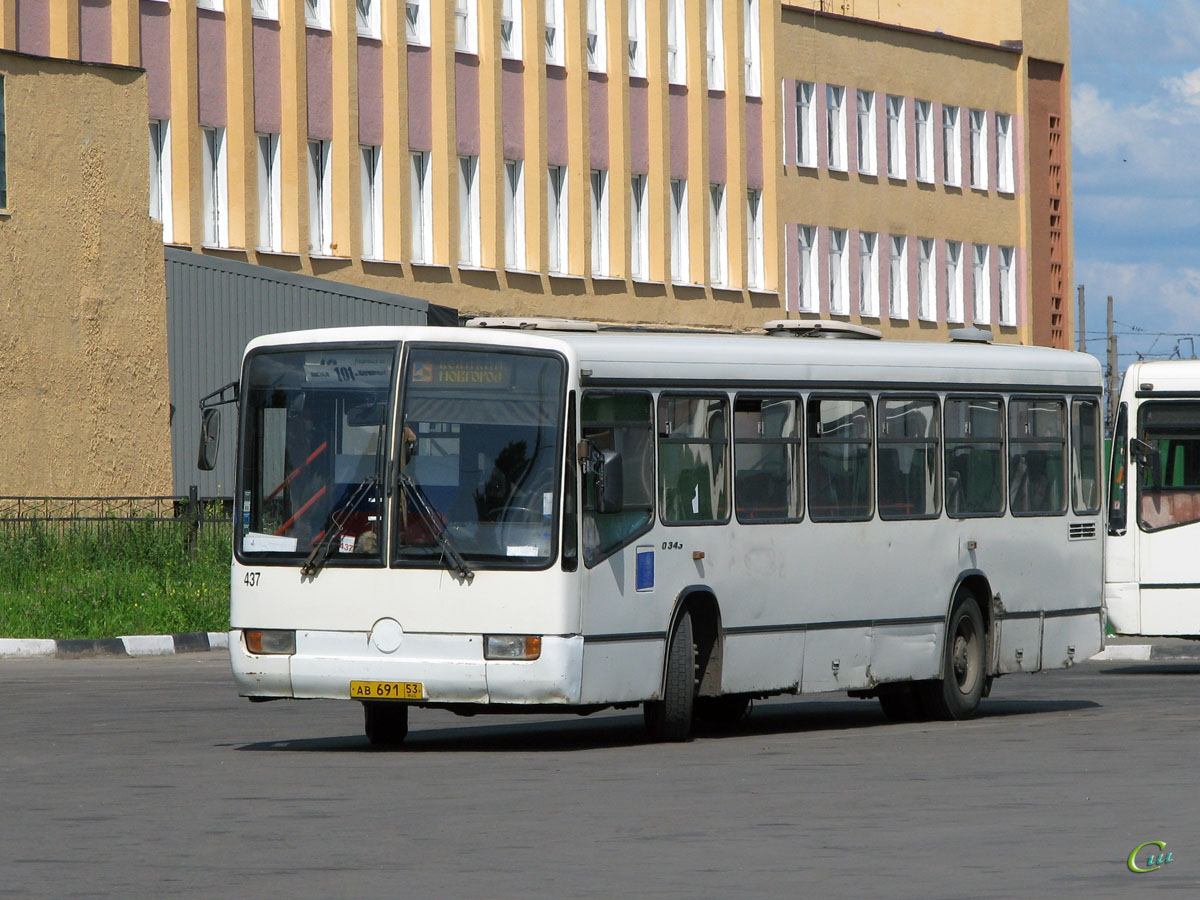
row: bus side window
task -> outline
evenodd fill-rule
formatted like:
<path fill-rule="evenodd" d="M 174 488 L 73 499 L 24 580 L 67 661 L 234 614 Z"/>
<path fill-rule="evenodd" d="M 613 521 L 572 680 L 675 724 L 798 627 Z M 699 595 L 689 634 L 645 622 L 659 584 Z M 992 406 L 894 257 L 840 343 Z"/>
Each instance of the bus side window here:
<path fill-rule="evenodd" d="M 1009 510 L 1015 515 L 1057 515 L 1066 512 L 1066 434 L 1065 401 L 1061 399 L 1012 399 L 1009 405 Z"/>
<path fill-rule="evenodd" d="M 1096 400 L 1073 400 L 1071 426 L 1072 496 L 1074 512 L 1078 515 L 1094 515 L 1100 513 L 1099 473 L 1100 469 L 1099 438 L 1099 406 Z"/>
<path fill-rule="evenodd" d="M 999 399 L 951 397 L 946 400 L 944 418 L 945 450 L 945 490 L 947 514 L 954 517 L 1001 515 L 1005 507 L 1003 452 L 1004 440 L 1002 403 Z"/>
<path fill-rule="evenodd" d="M 846 521 L 871 519 L 873 504 L 873 472 L 871 445 L 872 435 L 870 401 L 864 398 L 820 397 L 810 399 L 807 412 L 807 450 L 809 513 L 813 521 Z"/>
<path fill-rule="evenodd" d="M 659 493 L 660 513 L 664 524 L 709 524 L 727 521 L 729 516 L 729 493 L 727 457 L 728 437 L 728 399 L 724 396 L 662 395 L 659 399 Z"/>
<path fill-rule="evenodd" d="M 757 523 L 799 521 L 803 515 L 801 428 L 801 402 L 795 397 L 739 395 L 735 400 L 734 417 L 734 477 L 736 515 L 740 522 Z"/>
<path fill-rule="evenodd" d="M 878 502 L 880 518 L 887 519 L 932 518 L 940 513 L 940 470 L 938 405 L 936 399 L 887 397 L 879 400 L 878 419 Z"/>
<path fill-rule="evenodd" d="M 653 516 L 654 455 L 652 397 L 645 393 L 610 393 L 588 392 L 583 395 L 580 413 L 581 436 L 600 450 L 611 450 L 620 453 L 624 492 L 621 512 L 599 514 L 595 509 L 596 478 L 589 476 L 582 482 L 583 554 L 585 564 L 590 568 L 649 529 Z"/>
<path fill-rule="evenodd" d="M 1127 494 L 1128 472 L 1127 462 L 1128 442 L 1128 404 L 1122 403 L 1119 408 L 1112 438 L 1109 489 L 1108 530 L 1110 535 L 1120 535 L 1125 533 L 1127 526 Z"/>
<path fill-rule="evenodd" d="M 1139 436 L 1151 449 L 1152 455 L 1148 463 L 1139 467 L 1138 515 L 1139 525 L 1146 531 L 1188 524 L 1200 520 L 1200 403 L 1175 401 L 1152 401 L 1143 404 L 1139 412 Z"/>

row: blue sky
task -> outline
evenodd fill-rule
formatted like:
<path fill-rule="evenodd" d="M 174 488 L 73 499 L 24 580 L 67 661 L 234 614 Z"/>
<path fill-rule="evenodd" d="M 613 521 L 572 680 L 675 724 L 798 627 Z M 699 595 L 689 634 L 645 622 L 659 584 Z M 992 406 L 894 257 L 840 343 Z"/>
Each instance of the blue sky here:
<path fill-rule="evenodd" d="M 1179 348 L 1185 358 L 1193 354 L 1193 342 L 1182 335 L 1195 335 L 1195 355 L 1200 356 L 1200 2 L 1196 0 L 1070 0 L 1075 281 L 1086 286 L 1088 350 L 1102 358 L 1107 294 L 1114 296 L 1121 369 L 1139 358 L 1164 358 Z"/>

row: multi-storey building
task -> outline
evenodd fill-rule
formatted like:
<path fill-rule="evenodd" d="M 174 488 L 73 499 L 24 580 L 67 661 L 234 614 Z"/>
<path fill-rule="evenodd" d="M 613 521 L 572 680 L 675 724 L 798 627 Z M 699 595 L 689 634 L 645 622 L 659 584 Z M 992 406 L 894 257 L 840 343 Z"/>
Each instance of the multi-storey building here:
<path fill-rule="evenodd" d="M 1063 345 L 1069 333 L 1070 248 L 1067 0 L 1000 0 L 986 5 L 930 0 L 320 0 L 0 0 L 0 46 L 34 54 L 138 66 L 147 70 L 150 206 L 167 244 L 419 297 L 469 313 L 577 316 L 607 321 L 753 327 L 770 318 L 820 316 L 871 325 L 894 337 L 940 337 L 961 324 L 984 324 L 1004 340 Z"/>

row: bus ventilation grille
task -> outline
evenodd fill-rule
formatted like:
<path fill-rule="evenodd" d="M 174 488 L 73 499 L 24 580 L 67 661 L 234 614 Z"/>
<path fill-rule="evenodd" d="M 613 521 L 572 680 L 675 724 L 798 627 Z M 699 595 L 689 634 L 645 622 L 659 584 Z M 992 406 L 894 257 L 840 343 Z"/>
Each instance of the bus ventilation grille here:
<path fill-rule="evenodd" d="M 1069 540 L 1091 540 L 1096 538 L 1096 523 L 1086 522 L 1069 523 Z"/>

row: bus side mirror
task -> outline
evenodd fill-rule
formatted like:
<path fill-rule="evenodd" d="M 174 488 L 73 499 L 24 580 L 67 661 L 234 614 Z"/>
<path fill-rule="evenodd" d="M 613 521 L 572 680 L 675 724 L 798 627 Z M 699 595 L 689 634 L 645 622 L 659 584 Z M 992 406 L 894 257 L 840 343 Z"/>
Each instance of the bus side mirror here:
<path fill-rule="evenodd" d="M 1150 467 L 1154 484 L 1157 488 L 1162 486 L 1162 459 L 1158 448 L 1141 439 L 1133 438 L 1130 441 L 1130 454 L 1132 458 L 1138 465 Z"/>
<path fill-rule="evenodd" d="M 210 407 L 202 410 L 199 451 L 197 465 L 200 470 L 209 471 L 214 469 L 218 455 L 220 435 L 220 409 Z"/>
<path fill-rule="evenodd" d="M 596 512 L 604 514 L 621 512 L 623 507 L 623 469 L 620 454 L 612 450 L 600 450 L 599 461 L 596 470 L 597 483 L 596 498 Z"/>

